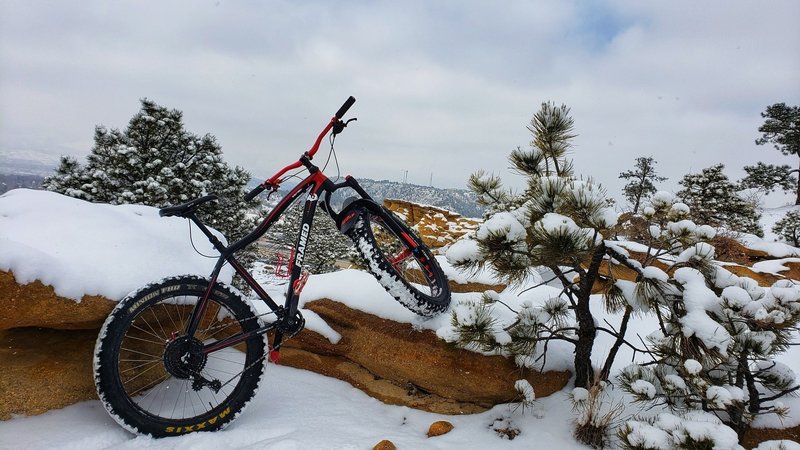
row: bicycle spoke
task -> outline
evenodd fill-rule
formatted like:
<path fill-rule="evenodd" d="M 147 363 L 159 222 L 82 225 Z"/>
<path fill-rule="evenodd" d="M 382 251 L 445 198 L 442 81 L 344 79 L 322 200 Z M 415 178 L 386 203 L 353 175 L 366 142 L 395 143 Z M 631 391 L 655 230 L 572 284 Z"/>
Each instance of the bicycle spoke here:
<path fill-rule="evenodd" d="M 191 430 L 191 425 L 202 423 L 215 411 L 229 407 L 233 414 L 224 419 L 217 416 L 216 424 L 208 424 L 208 429 L 214 429 L 232 419 L 241 406 L 236 399 L 251 399 L 257 385 L 257 378 L 242 376 L 248 369 L 259 370 L 263 367 L 264 341 L 255 339 L 248 339 L 210 354 L 202 353 L 203 346 L 234 336 L 245 336 L 259 329 L 260 319 L 232 292 L 211 292 L 194 336 L 187 336 L 185 331 L 196 310 L 198 295 L 207 285 L 195 277 L 166 280 L 162 285 L 154 285 L 127 299 L 127 308 L 117 309 L 101 338 L 102 347 L 100 377 L 97 388 L 108 401 L 105 405 L 115 417 L 139 432 L 162 436 L 185 427 Z M 218 289 L 228 289 L 221 285 Z"/>
<path fill-rule="evenodd" d="M 161 362 L 159 361 L 152 361 L 154 362 L 149 362 L 141 364 L 137 366 L 131 367 L 120 371 L 120 374 L 134 370 L 149 365 L 155 364 Z"/>
<path fill-rule="evenodd" d="M 133 336 L 132 335 L 128 335 L 127 337 L 126 335 L 126 339 L 132 339 L 136 340 L 150 343 L 155 344 L 161 346 L 163 345 L 163 342 L 158 342 L 146 339 Z"/>

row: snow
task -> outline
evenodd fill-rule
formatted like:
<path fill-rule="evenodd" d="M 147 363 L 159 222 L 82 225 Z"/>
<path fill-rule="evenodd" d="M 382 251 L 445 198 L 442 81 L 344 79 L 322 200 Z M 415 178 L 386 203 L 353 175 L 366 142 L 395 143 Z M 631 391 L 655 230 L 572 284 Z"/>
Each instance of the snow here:
<path fill-rule="evenodd" d="M 752 270 L 756 272 L 778 274 L 783 271 L 787 271 L 790 269 L 784 264 L 789 263 L 800 263 L 800 258 L 789 257 L 791 258 L 770 259 L 772 260 L 761 261 L 757 262 L 752 265 Z"/>
<path fill-rule="evenodd" d="M 673 204 L 675 200 L 675 196 L 671 192 L 665 191 L 658 191 L 652 196 L 651 201 L 654 207 L 661 207 L 674 205 Z"/>
<path fill-rule="evenodd" d="M 515 382 L 514 386 L 516 391 L 521 394 L 521 402 L 528 404 L 531 404 L 536 398 L 533 386 L 525 379 L 520 379 Z"/>
<path fill-rule="evenodd" d="M 713 311 L 719 308 L 720 300 L 712 290 L 707 287 L 703 275 L 695 269 L 685 267 L 675 270 L 674 279 L 684 286 L 684 302 L 687 314 L 679 319 L 685 335 L 698 337 L 709 348 L 715 348 L 723 355 L 727 355 L 727 347 L 731 339 L 730 334 L 718 323 L 707 314 L 709 310 Z"/>
<path fill-rule="evenodd" d="M 656 393 L 656 389 L 654 385 L 648 381 L 639 379 L 631 383 L 631 390 L 636 393 L 646 397 L 649 399 L 653 399 Z"/>
<path fill-rule="evenodd" d="M 534 415 L 509 405 L 500 405 L 485 413 L 460 416 L 439 415 L 381 403 L 343 382 L 301 370 L 269 365 L 261 389 L 245 413 L 225 431 L 158 440 L 132 436 L 115 424 L 96 400 L 33 417 L 20 417 L 0 423 L 0 448 L 141 448 L 145 447 L 170 448 L 370 448 L 382 439 L 390 439 L 400 448 L 583 448 L 572 437 L 569 389 L 536 400 Z M 39 278 L 78 299 L 82 294 L 106 290 L 116 292 L 115 300 L 143 284 L 168 275 L 190 273 L 207 276 L 214 261 L 197 256 L 189 244 L 186 220 L 158 217 L 157 210 L 150 207 L 94 205 L 44 192 L 16 190 L 0 198 L 0 267 L 12 267 L 16 275 L 30 280 Z M 321 318 L 302 306 L 318 298 L 328 298 L 369 314 L 433 331 L 445 339 L 453 329 L 449 312 L 426 320 L 412 313 L 392 298 L 369 273 L 353 270 L 311 276 L 300 299 L 308 330 L 318 332 L 334 344 L 342 337 Z M 727 271 L 719 272 L 717 284 L 722 290 L 722 299 L 701 282 L 695 269 L 681 268 L 674 275 L 686 288 L 687 318 L 682 324 L 713 345 L 727 345 L 726 337 L 712 327 L 706 312 L 720 308 L 723 299 L 729 304 L 759 306 L 752 287 L 743 279 L 725 278 Z M 659 413 L 655 424 L 632 420 L 632 438 L 653 448 L 674 448 L 673 440 L 712 436 L 718 448 L 736 448 L 736 439 L 707 416 L 678 417 Z M 535 271 L 527 284 L 489 293 L 497 321 L 495 335 L 499 341 L 509 337 L 502 331 L 518 317 L 510 309 L 530 311 L 533 317 L 544 313 L 538 308 L 558 297 L 560 289 L 545 285 L 525 292 L 525 288 L 542 279 Z M 800 368 L 800 348 L 791 348 L 777 363 L 762 367 L 772 375 L 791 382 Z M 476 273 L 459 272 L 441 255 L 437 259 L 451 280 L 497 284 L 497 276 L 487 269 Z M 551 342 L 546 369 L 565 369 L 572 365 L 572 347 L 560 342 Z M 774 416 L 758 417 L 756 426 L 791 426 L 800 423 L 800 399 L 783 399 L 793 412 L 781 425 Z M 742 391 L 728 386 L 709 388 L 705 396 L 716 405 L 745 398 Z M 629 336 L 646 336 L 654 329 L 652 317 L 634 316 L 629 325 Z M 593 351 L 593 363 L 601 365 L 614 339 L 600 332 Z M 430 439 L 425 436 L 429 424 L 437 420 L 448 420 L 456 426 L 450 434 Z M 781 284 L 769 289 L 769 301 L 797 302 L 797 292 Z M 598 323 L 619 323 L 619 315 L 604 312 L 598 295 L 590 302 Z M 453 310 L 460 311 L 481 300 L 481 293 L 453 294 Z M 499 436 L 493 429 L 499 423 L 522 431 L 513 441 Z M 613 369 L 642 358 L 623 346 Z M 636 380 L 634 391 L 651 398 L 657 389 L 650 381 Z M 675 390 L 685 389 L 687 383 L 678 375 L 668 373 L 663 381 Z M 643 411 L 632 408 L 629 397 L 617 390 L 611 400 L 626 400 L 626 418 Z M 277 302 L 282 303 L 286 285 L 264 286 Z M 666 273 L 651 267 L 643 269 L 645 278 L 663 281 Z M 702 365 L 691 359 L 683 365 L 689 375 L 701 373 Z M 214 252 L 197 231 L 194 242 L 203 253 Z M 584 389 L 571 390 L 572 401 L 585 401 L 590 394 Z M 687 257 L 708 257 L 706 249 L 698 245 Z M 513 221 L 507 218 L 507 236 L 519 237 Z M 554 231 L 565 224 L 559 217 L 547 218 Z M 619 250 L 645 247 L 635 243 L 619 243 Z M 528 392 L 522 379 L 514 384 L 521 392 Z M 532 386 L 525 400 L 536 398 Z M 781 447 L 776 444 L 761 444 L 764 449 Z M 59 216 L 59 223 L 52 224 L 52 214 Z M 267 309 L 255 300 L 260 313 Z M 625 288 L 633 293 L 634 282 Z"/>
<path fill-rule="evenodd" d="M 704 242 L 700 242 L 688 248 L 680 253 L 676 259 L 677 263 L 687 262 L 693 259 L 710 261 L 714 258 L 715 250 L 713 246 Z"/>
<path fill-rule="evenodd" d="M 476 235 L 478 239 L 482 240 L 491 235 L 505 235 L 508 242 L 512 242 L 525 239 L 527 234 L 525 228 L 515 216 L 510 212 L 500 212 L 495 214 L 481 225 L 477 231 Z"/>
<path fill-rule="evenodd" d="M 700 373 L 702 369 L 702 365 L 697 361 L 693 359 L 687 359 L 683 365 L 687 372 L 691 375 L 696 375 Z"/>
<path fill-rule="evenodd" d="M 460 262 L 475 261 L 479 260 L 479 252 L 478 241 L 471 239 L 462 239 L 452 244 L 447 251 L 446 254 L 447 261 L 453 264 Z"/>
<path fill-rule="evenodd" d="M 128 449 L 154 448 L 222 450 L 248 448 L 274 450 L 297 449 L 369 449 L 383 439 L 391 440 L 399 448 L 420 448 L 441 449 L 462 448 L 525 449 L 536 448 L 587 449 L 575 441 L 568 420 L 571 404 L 563 392 L 536 400 L 538 406 L 534 414 L 512 405 L 499 405 L 484 413 L 468 415 L 452 416 L 430 413 L 401 406 L 386 405 L 344 382 L 307 371 L 269 364 L 267 368 L 261 389 L 244 414 L 223 431 L 160 439 L 132 435 L 121 428 L 106 413 L 99 401 L 88 401 L 33 417 L 20 417 L 0 423 L 0 448 L 53 448 L 87 450 L 111 448 Z M 444 419 L 454 425 L 453 432 L 432 438 L 426 436 L 430 423 Z M 498 418 L 520 430 L 520 434 L 512 441 L 494 431 L 492 426 Z"/>
<path fill-rule="evenodd" d="M 788 440 L 773 440 L 760 443 L 754 450 L 800 450 L 800 445 L 796 442 Z"/>
<path fill-rule="evenodd" d="M 572 391 L 571 395 L 574 402 L 583 402 L 589 399 L 589 393 L 587 389 L 583 388 L 575 387 Z"/>
<path fill-rule="evenodd" d="M 158 216 L 158 209 L 141 205 L 119 205 L 95 204 L 46 191 L 14 189 L 0 197 L 0 270 L 12 271 L 18 283 L 25 284 L 38 280 L 53 287 L 57 295 L 79 301 L 83 295 L 100 295 L 113 300 L 121 300 L 126 294 L 151 281 L 174 275 L 189 274 L 209 276 L 216 261 L 198 255 L 189 243 L 188 220 L 180 218 L 163 218 Z M 206 238 L 195 228 L 193 233 L 195 245 L 200 252 L 209 255 L 217 254 Z M 220 276 L 220 281 L 229 283 L 233 272 L 226 268 Z"/>
<path fill-rule="evenodd" d="M 800 256 L 800 249 L 781 242 L 759 242 L 754 239 L 745 239 L 743 243 L 747 247 L 754 250 L 765 251 L 769 256 L 780 258 L 794 256 Z"/>
<path fill-rule="evenodd" d="M 642 275 L 644 278 L 651 279 L 663 282 L 667 282 L 669 278 L 667 274 L 662 270 L 657 267 L 653 266 L 649 266 L 642 269 Z"/>

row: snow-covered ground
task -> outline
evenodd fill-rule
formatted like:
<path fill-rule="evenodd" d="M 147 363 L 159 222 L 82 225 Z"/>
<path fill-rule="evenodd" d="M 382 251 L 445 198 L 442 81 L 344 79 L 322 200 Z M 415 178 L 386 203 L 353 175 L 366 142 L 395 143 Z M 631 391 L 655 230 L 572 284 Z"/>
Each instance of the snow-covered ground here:
<path fill-rule="evenodd" d="M 34 417 L 19 417 L 0 423 L 0 449 L 35 448 L 74 448 L 83 450 L 105 448 L 169 448 L 366 449 L 387 438 L 400 448 L 543 448 L 584 449 L 572 436 L 569 389 L 537 400 L 534 407 L 525 409 L 512 405 L 500 405 L 485 413 L 460 416 L 444 416 L 381 403 L 343 382 L 313 373 L 269 364 L 260 390 L 246 411 L 226 430 L 158 440 L 134 436 L 120 428 L 106 413 L 98 401 L 89 401 Z M 208 274 L 214 261 L 197 256 L 189 243 L 186 220 L 159 218 L 154 207 L 93 205 L 50 193 L 18 190 L 0 197 L 0 270 L 13 270 L 20 283 L 39 279 L 54 286 L 61 295 L 77 299 L 84 293 L 99 293 L 115 300 L 148 281 L 179 273 Z M 412 324 L 446 337 L 450 323 L 449 313 L 425 321 L 396 303 L 370 275 L 352 269 L 310 277 L 300 303 L 326 297 L 381 317 Z M 523 293 L 525 286 L 511 286 L 499 295 L 502 302 L 516 308 L 524 302 L 539 304 L 559 292 L 546 285 Z M 308 328 L 337 343 L 340 335 L 312 312 L 304 309 Z M 568 368 L 572 356 L 570 347 L 552 346 L 547 369 Z M 640 410 L 618 389 L 611 391 L 611 399 L 627 405 L 622 418 L 637 414 L 652 415 L 660 411 Z M 635 317 L 629 325 L 629 336 L 644 336 L 655 328 L 647 318 Z M 456 429 L 443 436 L 427 438 L 428 425 L 437 420 L 448 420 Z M 612 338 L 601 334 L 593 350 L 596 364 L 601 364 L 612 345 Z M 794 347 L 778 359 L 800 374 L 800 349 Z M 800 398 L 785 401 L 793 409 L 784 426 L 800 424 Z M 266 274 L 270 295 L 279 300 L 285 287 Z M 619 317 L 603 312 L 599 301 L 595 303 L 598 322 L 619 323 Z M 624 347 L 616 359 L 617 370 L 634 360 L 634 355 Z M 474 293 L 453 295 L 453 308 L 481 295 Z M 492 282 L 492 274 L 486 272 L 469 277 L 459 274 L 466 281 Z M 514 428 L 521 432 L 514 440 L 505 438 L 493 429 Z M 195 232 L 195 243 L 202 252 L 214 254 L 202 236 Z M 454 269 L 441 259 L 446 271 L 454 275 Z M 511 312 L 505 318 L 500 310 L 500 320 L 513 320 Z M 779 425 L 774 420 L 760 425 Z"/>
<path fill-rule="evenodd" d="M 344 382 L 307 371 L 269 364 L 264 381 L 254 400 L 237 420 L 223 431 L 155 440 L 148 437 L 135 437 L 121 428 L 107 414 L 98 401 L 89 401 L 33 417 L 23 417 L 0 423 L 0 449 L 58 448 L 82 450 L 110 448 L 221 449 L 273 449 L 277 450 L 336 449 L 370 449 L 381 440 L 389 439 L 400 449 L 487 449 L 492 448 L 515 449 L 586 449 L 575 442 L 565 421 L 569 414 L 569 407 L 564 394 L 560 393 L 541 400 L 534 411 L 503 405 L 481 414 L 458 416 L 448 416 L 420 411 L 405 407 L 386 405 Z M 446 435 L 428 438 L 426 434 L 431 423 L 441 420 L 451 421 L 455 428 Z M 492 429 L 508 428 L 510 426 L 520 429 L 520 435 L 510 442 Z"/>

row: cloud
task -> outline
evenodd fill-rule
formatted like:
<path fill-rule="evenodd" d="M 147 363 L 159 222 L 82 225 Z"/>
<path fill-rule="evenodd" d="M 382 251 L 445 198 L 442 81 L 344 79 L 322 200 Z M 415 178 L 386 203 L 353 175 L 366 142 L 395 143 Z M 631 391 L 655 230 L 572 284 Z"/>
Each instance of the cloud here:
<path fill-rule="evenodd" d="M 359 99 L 351 113 L 360 120 L 337 140 L 339 158 L 345 171 L 364 177 L 398 179 L 408 169 L 410 181 L 427 184 L 430 175 L 439 186 L 463 186 L 470 172 L 480 169 L 506 174 L 508 151 L 531 140 L 525 126 L 542 101 L 551 100 L 571 105 L 578 133 L 574 154 L 577 170 L 603 182 L 611 194 L 618 196 L 621 184 L 616 175 L 632 166 L 636 156 L 653 155 L 672 189 L 683 174 L 723 161 L 734 178 L 741 176 L 741 166 L 761 160 L 794 163 L 773 150 L 754 146 L 762 109 L 777 101 L 800 104 L 800 33 L 794 23 L 800 12 L 797 2 L 760 2 L 517 1 L 498 4 L 483 2 L 353 2 L 233 2 L 223 0 L 171 2 L 2 2 L 0 9 L 0 151 L 30 150 L 84 154 L 91 148 L 92 128 L 99 123 L 123 129 L 143 96 L 184 112 L 188 130 L 217 135 L 227 159 L 265 177 L 309 147 L 319 129 L 349 94 Z"/>

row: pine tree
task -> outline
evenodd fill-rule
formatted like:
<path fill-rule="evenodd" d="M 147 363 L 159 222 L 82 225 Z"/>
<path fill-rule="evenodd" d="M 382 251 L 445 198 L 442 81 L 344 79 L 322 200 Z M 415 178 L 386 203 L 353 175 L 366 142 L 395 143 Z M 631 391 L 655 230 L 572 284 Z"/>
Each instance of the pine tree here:
<path fill-rule="evenodd" d="M 634 170 L 630 170 L 620 173 L 619 178 L 629 180 L 627 184 L 623 187 L 623 192 L 627 200 L 631 203 L 633 214 L 638 214 L 641 203 L 657 191 L 654 183 L 666 181 L 668 178 L 659 176 L 656 172 L 654 167 L 656 163 L 653 157 L 637 157 Z"/>
<path fill-rule="evenodd" d="M 553 155 L 537 144 L 554 140 L 536 137 L 531 151 L 514 150 L 511 160 L 516 171 L 527 175 L 528 189 L 520 195 L 497 195 L 503 186 L 496 179 L 488 179 L 483 191 L 493 193 L 488 198 L 504 199 L 505 211 L 497 207 L 472 237 L 457 242 L 446 252 L 449 261 L 459 267 L 475 269 L 491 266 L 508 284 L 525 280 L 533 267 L 546 267 L 554 277 L 528 289 L 556 280 L 564 287 L 560 294 L 536 305 L 525 302 L 514 308 L 499 294 L 488 290 L 480 301 L 462 301 L 454 306 L 450 329 L 441 331 L 448 340 L 464 347 L 514 356 L 518 364 L 529 367 L 546 360 L 548 343 L 557 340 L 575 345 L 574 366 L 575 386 L 588 389 L 596 379 L 608 381 L 617 352 L 624 345 L 652 359 L 646 365 L 629 367 L 617 381 L 639 401 L 659 401 L 684 412 L 687 422 L 696 417 L 710 418 L 722 433 L 728 424 L 741 434 L 757 414 L 786 413 L 778 399 L 798 389 L 793 372 L 773 358 L 785 349 L 800 317 L 800 289 L 785 279 L 766 289 L 751 279 L 737 276 L 714 263 L 714 247 L 708 243 L 717 234 L 714 227 L 693 222 L 691 208 L 667 192 L 657 192 L 641 212 L 647 232 L 644 253 L 633 257 L 611 231 L 615 221 L 599 188 L 590 181 L 575 179 L 566 160 L 544 162 Z M 555 132 L 571 136 L 572 121 L 564 118 L 569 109 L 545 103 L 533 122 L 558 126 L 534 126 L 534 134 Z M 658 329 L 648 335 L 650 343 L 631 343 L 625 338 L 631 315 L 654 315 Z M 623 313 L 618 325 L 597 323 L 588 305 L 593 287 L 600 287 L 601 304 L 610 313 Z M 601 369 L 596 373 L 590 359 L 595 336 L 601 331 L 615 338 Z M 630 437 L 631 449 L 636 447 L 633 423 L 624 438 Z M 595 437 L 584 442 L 597 442 L 596 428 L 587 433 Z M 515 315 L 509 323 L 506 309 Z M 698 442 L 684 441 L 688 449 Z"/>
<path fill-rule="evenodd" d="M 246 203 L 242 198 L 250 175 L 240 167 L 231 168 L 223 161 L 221 148 L 212 135 L 197 136 L 184 130 L 181 111 L 163 107 L 143 98 L 140 111 L 132 118 L 124 131 L 96 126 L 93 146 L 83 167 L 73 158 L 63 157 L 55 174 L 42 182 L 45 189 L 93 202 L 116 204 L 142 204 L 159 207 L 181 203 L 208 193 L 215 193 L 220 196 L 219 204 L 205 205 L 200 211 L 200 216 L 206 223 L 224 233 L 230 242 L 240 238 L 252 229 L 253 223 L 246 218 L 247 209 L 256 206 L 256 202 Z"/>
<path fill-rule="evenodd" d="M 800 291 L 793 281 L 781 280 L 769 287 L 760 287 L 753 279 L 737 276 L 713 263 L 713 247 L 698 247 L 690 254 L 679 258 L 670 270 L 675 280 L 664 286 L 665 297 L 658 307 L 662 310 L 661 332 L 648 335 L 650 343 L 647 351 L 654 360 L 648 365 L 632 365 L 623 370 L 620 376 L 620 385 L 640 402 L 666 405 L 676 411 L 701 410 L 715 415 L 742 436 L 758 415 L 773 414 L 783 417 L 788 411 L 779 399 L 799 389 L 794 372 L 787 366 L 775 360 L 776 356 L 787 349 L 800 318 Z"/>
<path fill-rule="evenodd" d="M 788 106 L 782 102 L 768 106 L 766 110 L 761 113 L 762 118 L 766 119 L 764 123 L 758 130 L 763 135 L 754 142 L 758 145 L 773 144 L 774 148 L 780 151 L 785 155 L 794 155 L 800 158 L 800 106 Z M 795 177 L 793 181 L 795 185 L 796 193 L 796 205 L 800 205 L 800 177 Z M 791 170 L 792 173 L 800 171 L 800 169 Z"/>
<path fill-rule="evenodd" d="M 795 187 L 797 181 L 793 175 L 790 166 L 786 165 L 779 166 L 759 162 L 754 166 L 746 166 L 743 168 L 747 174 L 739 183 L 740 189 L 755 189 L 763 194 L 767 194 L 772 192 L 779 188 L 786 192 L 792 191 Z"/>
<path fill-rule="evenodd" d="M 247 210 L 258 207 L 258 201 L 247 202 L 243 201 L 244 189 L 250 178 L 250 174 L 240 167 L 230 167 L 223 161 L 221 148 L 213 135 L 198 136 L 184 130 L 181 111 L 163 107 L 143 98 L 140 111 L 132 118 L 124 131 L 97 126 L 94 135 L 94 145 L 83 167 L 73 158 L 63 157 L 55 174 L 45 179 L 42 188 L 92 202 L 116 204 L 140 204 L 161 207 L 182 203 L 210 192 L 217 194 L 220 201 L 204 205 L 198 211 L 198 215 L 204 223 L 223 233 L 230 244 L 254 229 L 254 222 L 247 218 Z M 240 261 L 248 267 L 255 259 L 255 249 L 249 248 L 237 254 Z M 250 289 L 238 275 L 234 280 L 235 286 L 244 291 Z"/>
<path fill-rule="evenodd" d="M 724 164 L 718 164 L 702 170 L 699 174 L 686 174 L 679 183 L 684 188 L 677 193 L 678 197 L 689 206 L 692 218 L 700 223 L 729 228 L 730 230 L 751 233 L 763 238 L 763 231 L 759 224 L 760 215 L 755 206 L 738 196 L 736 187 L 723 172 Z"/>
<path fill-rule="evenodd" d="M 496 340 L 490 311 L 495 299 L 489 296 L 460 315 L 456 310 L 452 321 L 458 341 L 461 345 L 488 348 L 503 347 L 511 353 L 524 359 L 551 340 L 564 340 L 576 346 L 574 362 L 577 386 L 588 387 L 595 377 L 590 359 L 597 328 L 589 306 L 591 291 L 607 251 L 601 232 L 616 224 L 616 216 L 608 207 L 603 190 L 589 180 L 578 180 L 573 176 L 572 163 L 566 156 L 571 147 L 574 123 L 566 106 L 544 103 L 532 119 L 529 128 L 533 135 L 530 150 L 518 148 L 511 153 L 509 159 L 515 170 L 528 178 L 528 187 L 520 196 L 504 191 L 498 177 L 477 173 L 470 178 L 470 186 L 489 208 L 489 216 L 472 240 L 457 242 L 448 252 L 448 258 L 459 267 L 476 269 L 489 264 L 509 283 L 526 280 L 532 267 L 545 266 L 564 284 L 564 297 L 554 298 L 542 310 L 534 308 L 515 311 L 520 319 L 508 332 L 512 342 L 503 345 Z M 573 313 L 577 326 L 561 326 Z M 465 247 L 474 248 L 476 252 L 462 252 Z"/>
<path fill-rule="evenodd" d="M 800 211 L 794 210 L 795 211 L 790 211 L 781 219 L 776 222 L 772 229 L 772 231 L 782 237 L 791 245 L 796 247 L 800 247 Z"/>

